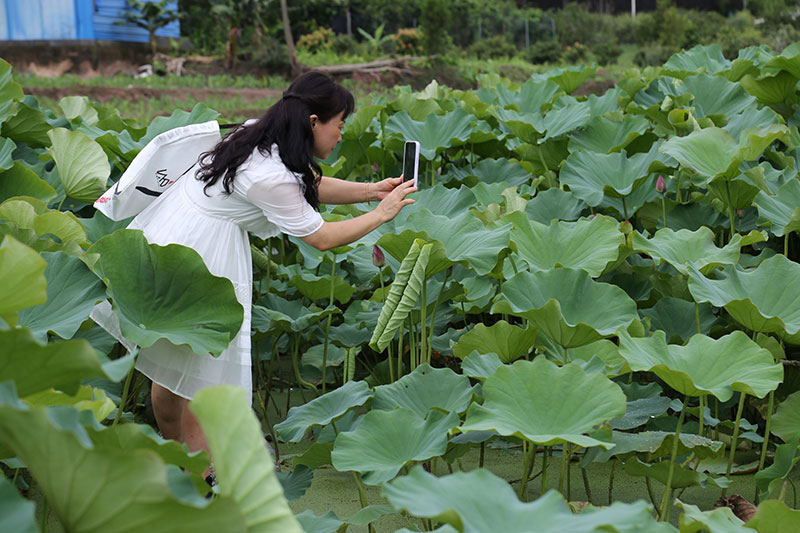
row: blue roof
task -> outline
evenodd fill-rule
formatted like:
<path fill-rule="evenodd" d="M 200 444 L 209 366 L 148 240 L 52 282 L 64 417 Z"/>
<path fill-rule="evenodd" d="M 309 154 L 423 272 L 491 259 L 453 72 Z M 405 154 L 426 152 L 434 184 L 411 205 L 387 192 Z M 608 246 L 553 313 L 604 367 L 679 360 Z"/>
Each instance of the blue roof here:
<path fill-rule="evenodd" d="M 147 42 L 149 38 L 148 31 L 133 24 L 115 24 L 121 20 L 123 10 L 129 10 L 126 0 L 1 0 L 0 5 L 0 41 L 27 40 L 56 40 L 89 39 L 136 42 Z M 179 21 L 174 21 L 156 32 L 156 36 L 180 37 Z M 167 6 L 177 12 L 177 0 L 172 0 Z"/>

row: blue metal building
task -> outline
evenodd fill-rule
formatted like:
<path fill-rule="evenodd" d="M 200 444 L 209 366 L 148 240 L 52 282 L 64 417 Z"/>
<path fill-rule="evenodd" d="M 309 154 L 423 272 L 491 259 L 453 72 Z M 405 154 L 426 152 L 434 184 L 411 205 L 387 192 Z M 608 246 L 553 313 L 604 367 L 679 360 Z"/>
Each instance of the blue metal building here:
<path fill-rule="evenodd" d="M 126 0 L 0 0 L 0 41 L 71 40 L 103 40 L 137 42 L 148 42 L 148 31 L 133 24 L 115 24 L 121 17 L 121 11 L 129 10 Z M 173 22 L 157 31 L 156 36 L 179 37 L 180 31 L 178 20 Z M 173 0 L 168 4 L 171 9 L 177 10 L 177 0 Z"/>

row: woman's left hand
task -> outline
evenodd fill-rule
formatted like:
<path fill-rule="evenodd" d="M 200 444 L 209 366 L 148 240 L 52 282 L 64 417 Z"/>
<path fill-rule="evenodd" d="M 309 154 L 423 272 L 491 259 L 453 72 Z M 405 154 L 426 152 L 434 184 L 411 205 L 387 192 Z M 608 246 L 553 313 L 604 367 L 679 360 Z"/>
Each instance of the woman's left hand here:
<path fill-rule="evenodd" d="M 370 185 L 370 190 L 378 201 L 382 200 L 398 186 L 402 183 L 402 177 L 398 177 L 396 178 L 388 178 Z"/>

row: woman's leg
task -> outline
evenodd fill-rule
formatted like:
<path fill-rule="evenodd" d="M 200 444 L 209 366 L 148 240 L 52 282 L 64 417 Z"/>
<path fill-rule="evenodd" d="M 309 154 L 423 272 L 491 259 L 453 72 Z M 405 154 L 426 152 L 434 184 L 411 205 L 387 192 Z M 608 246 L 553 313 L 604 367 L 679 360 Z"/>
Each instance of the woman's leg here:
<path fill-rule="evenodd" d="M 181 438 L 181 421 L 184 410 L 188 404 L 188 400 L 171 392 L 153 381 L 151 389 L 151 398 L 154 414 L 161 434 L 163 438 L 184 442 Z"/>
<path fill-rule="evenodd" d="M 186 444 L 190 452 L 201 450 L 209 452 L 207 443 L 199 422 L 189 409 L 187 401 L 184 405 L 181 420 L 181 442 Z"/>

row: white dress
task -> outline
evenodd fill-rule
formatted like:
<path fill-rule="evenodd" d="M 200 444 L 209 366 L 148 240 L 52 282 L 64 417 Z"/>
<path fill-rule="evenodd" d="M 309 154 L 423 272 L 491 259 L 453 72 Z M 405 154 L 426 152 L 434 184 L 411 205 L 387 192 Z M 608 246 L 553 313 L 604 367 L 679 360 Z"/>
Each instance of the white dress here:
<path fill-rule="evenodd" d="M 265 239 L 283 232 L 300 238 L 313 233 L 324 223 L 321 215 L 310 206 L 304 198 L 302 181 L 284 165 L 280 158 L 277 145 L 273 145 L 270 156 L 256 150 L 238 170 L 231 195 L 224 193 L 221 180 L 204 191 L 205 183 L 194 178 L 194 172 L 190 172 L 137 216 L 128 227 L 142 230 L 148 242 L 159 245 L 178 244 L 190 247 L 197 251 L 212 274 L 227 278 L 233 283 L 237 299 L 245 310 L 241 328 L 226 350 L 218 357 L 196 354 L 186 345 L 175 345 L 162 338 L 152 346 L 141 349 L 135 367 L 155 382 L 182 397 L 191 399 L 198 390 L 212 385 L 229 384 L 244 388 L 252 398 L 250 322 L 251 318 L 252 278 L 251 253 L 247 231 Z"/>

